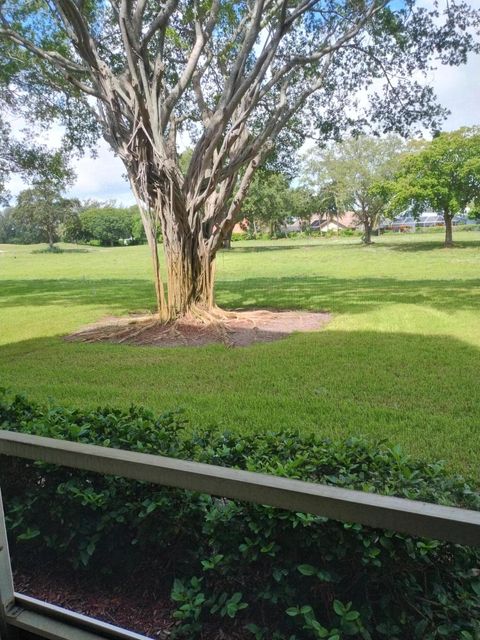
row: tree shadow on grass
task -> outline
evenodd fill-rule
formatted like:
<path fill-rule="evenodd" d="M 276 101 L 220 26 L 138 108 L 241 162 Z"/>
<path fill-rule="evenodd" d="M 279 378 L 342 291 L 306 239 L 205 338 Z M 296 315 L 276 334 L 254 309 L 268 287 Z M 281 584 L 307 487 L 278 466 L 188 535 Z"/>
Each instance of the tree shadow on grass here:
<path fill-rule="evenodd" d="M 347 279 L 319 276 L 278 278 L 251 278 L 243 280 L 217 281 L 216 292 L 218 304 L 227 308 L 305 309 L 338 313 L 360 313 L 389 304 L 407 304 L 424 305 L 442 310 L 480 310 L 480 279 L 456 280 L 405 280 L 384 277 Z M 95 280 L 59 278 L 61 279 L 5 280 L 0 285 L 0 308 L 31 306 L 62 305 L 107 306 L 115 313 L 140 310 L 153 310 L 155 305 L 153 286 L 149 280 L 135 279 L 103 279 Z"/>
<path fill-rule="evenodd" d="M 443 237 L 439 237 L 438 240 L 432 241 L 433 240 L 402 243 L 382 242 L 381 246 L 395 251 L 404 252 L 425 252 L 442 249 L 448 252 L 457 249 L 476 248 L 480 248 L 480 240 L 456 241 L 454 236 L 454 247 L 449 248 L 445 248 Z"/>
<path fill-rule="evenodd" d="M 105 305 L 111 307 L 113 313 L 122 310 L 153 309 L 155 304 L 153 284 L 150 280 L 134 279 L 111 279 L 61 278 L 53 279 L 4 280 L 0 282 L 0 309 L 19 306 L 73 305 L 92 306 Z"/>
<path fill-rule="evenodd" d="M 43 254 L 50 255 L 63 254 L 67 253 L 68 254 L 87 253 L 91 253 L 91 250 L 84 248 L 79 248 L 67 249 L 55 247 L 53 250 L 48 248 L 32 250 L 30 254 Z"/>
<path fill-rule="evenodd" d="M 312 277 L 284 278 L 255 278 L 238 281 L 218 282 L 216 291 L 219 303 L 230 308 L 255 308 L 300 309 L 328 311 L 336 313 L 360 313 L 389 304 L 407 304 L 424 305 L 438 309 L 471 310 L 480 310 L 480 279 L 458 280 L 404 280 L 383 277 L 350 279 L 323 277 Z"/>
<path fill-rule="evenodd" d="M 308 244 L 279 244 L 252 246 L 244 247 L 246 246 L 235 246 L 235 242 L 230 249 L 223 249 L 221 253 L 227 254 L 232 253 L 236 254 L 241 253 L 253 253 L 268 252 L 310 248 L 321 248 L 321 245 L 312 243 Z"/>

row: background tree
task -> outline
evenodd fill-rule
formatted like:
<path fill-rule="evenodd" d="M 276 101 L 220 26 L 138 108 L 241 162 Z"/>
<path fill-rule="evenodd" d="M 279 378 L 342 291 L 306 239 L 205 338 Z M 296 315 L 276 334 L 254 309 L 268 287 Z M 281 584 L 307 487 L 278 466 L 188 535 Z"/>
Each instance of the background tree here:
<path fill-rule="evenodd" d="M 299 220 L 303 231 L 309 232 L 312 215 L 324 213 L 323 209 L 324 203 L 322 197 L 304 186 L 298 186 L 296 187 L 290 187 L 288 194 L 290 216 Z"/>
<path fill-rule="evenodd" d="M 15 56 L 14 47 L 0 47 L 0 204 L 9 203 L 10 195 L 6 188 L 6 184 L 12 175 L 21 175 L 24 182 L 40 186 L 50 184 L 53 190 L 61 191 L 68 185 L 72 184 L 75 178 L 75 174 L 70 164 L 71 159 L 68 147 L 53 150 L 35 141 L 35 126 L 26 126 L 23 132 L 17 130 L 13 135 L 11 122 L 21 114 L 20 86 L 12 88 L 10 84 L 11 76 L 22 68 L 22 60 Z M 14 215 L 14 210 L 8 207 L 1 215 L 2 221 L 0 235 L 8 241 L 25 242 L 39 242 L 39 230 L 23 222 L 19 217 Z"/>
<path fill-rule="evenodd" d="M 334 194 L 336 207 L 341 214 L 351 210 L 359 222 L 363 225 L 364 233 L 362 239 L 365 244 L 371 244 L 371 236 L 387 206 L 388 201 L 385 194 L 376 189 L 376 184 L 392 175 L 404 146 L 401 140 L 395 136 L 379 138 L 360 136 L 356 138 L 351 138 L 321 151 L 309 152 L 304 161 L 304 171 L 311 181 L 315 181 L 324 192 Z"/>
<path fill-rule="evenodd" d="M 50 150 L 46 146 L 38 144 L 27 138 L 20 139 L 13 137 L 9 123 L 3 120 L 0 112 L 0 204 L 8 202 L 10 197 L 5 185 L 9 178 L 13 175 L 21 175 L 26 183 L 49 182 L 60 188 L 64 185 L 73 182 L 75 175 L 70 165 L 70 158 L 64 150 Z"/>
<path fill-rule="evenodd" d="M 73 214 L 67 218 L 60 226 L 60 236 L 62 241 L 68 243 L 81 243 L 87 241 L 86 235 L 82 226 L 80 216 L 81 208 L 77 211 L 71 213 Z"/>
<path fill-rule="evenodd" d="M 6 207 L 2 210 L 0 210 L 0 244 L 15 242 L 15 236 L 16 226 L 12 218 L 12 207 Z"/>
<path fill-rule="evenodd" d="M 25 182 L 30 183 L 41 181 L 50 181 L 58 186 L 73 182 L 75 175 L 70 165 L 70 158 L 67 148 L 52 150 L 45 145 L 37 143 L 35 133 L 39 133 L 32 123 L 22 131 L 18 123 L 18 117 L 21 112 L 21 108 L 19 104 L 19 93 L 9 86 L 9 80 L 14 69 L 19 70 L 19 62 L 15 57 L 13 49 L 5 50 L 0 46 L 0 204 L 8 202 L 10 195 L 6 189 L 6 184 L 11 175 L 20 174 Z M 12 131 L 12 122 L 15 122 L 15 132 Z"/>
<path fill-rule="evenodd" d="M 26 217 L 16 215 L 15 207 L 5 207 L 0 213 L 0 243 L 19 244 L 34 244 L 41 243 L 46 241 L 46 237 L 43 230 L 31 224 L 31 219 Z M 56 235 L 60 236 L 60 233 Z"/>
<path fill-rule="evenodd" d="M 241 211 L 243 216 L 247 218 L 253 234 L 260 226 L 267 227 L 270 237 L 276 237 L 285 221 L 292 213 L 288 179 L 281 173 L 261 169 L 257 173 L 244 200 Z"/>
<path fill-rule="evenodd" d="M 318 209 L 316 213 L 320 213 L 323 218 L 331 219 L 338 218 L 339 214 L 339 208 L 337 205 L 337 187 L 334 181 L 330 180 L 326 181 L 324 171 L 321 165 L 321 158 L 318 149 L 310 149 L 301 153 L 297 178 L 300 185 L 314 196 L 315 200 L 318 205 Z"/>
<path fill-rule="evenodd" d="M 110 206 L 108 202 L 106 206 L 90 206 L 80 213 L 79 217 L 84 238 L 88 240 L 97 240 L 101 245 L 108 246 L 113 246 L 119 243 L 119 241 L 133 238 L 133 227 L 135 219 L 135 209 Z"/>
<path fill-rule="evenodd" d="M 472 32 L 478 24 L 478 14 L 462 2 L 447 3 L 441 16 L 436 6 L 431 10 L 416 8 L 414 0 L 399 3 L 382 0 L 249 0 L 245 2 L 169 0 L 160 5 L 156 0 L 93 0 L 84 3 L 79 0 L 2 0 L 0 7 L 0 58 L 8 63 L 6 75 L 31 116 L 46 120 L 57 118 L 66 126 L 68 143 L 82 147 L 101 133 L 123 162 L 139 206 L 153 260 L 158 305 L 161 316 L 173 318 L 191 311 L 198 317 L 212 318 L 214 259 L 227 231 L 233 226 L 254 175 L 281 131 L 290 126 L 303 137 L 314 129 L 323 137 L 333 137 L 350 126 L 358 130 L 368 120 L 381 130 L 408 131 L 418 123 L 432 128 L 443 117 L 431 90 L 415 80 L 437 60 L 454 65 L 465 61 L 468 51 L 476 48 Z M 177 133 L 189 132 L 193 151 L 185 176 L 178 165 Z M 165 293 L 160 273 L 156 237 L 161 226 L 166 262 L 168 297 Z M 361 89 L 373 99 L 362 115 L 355 99 Z M 353 123 L 347 113 L 356 105 L 359 115 Z"/>
<path fill-rule="evenodd" d="M 49 181 L 41 181 L 31 188 L 24 190 L 18 195 L 16 204 L 11 213 L 13 221 L 22 226 L 32 230 L 35 234 L 36 241 L 48 242 L 50 250 L 54 250 L 54 243 L 59 239 L 60 226 L 68 220 L 68 218 L 75 215 L 79 207 L 78 201 L 64 198 L 59 186 Z"/>
<path fill-rule="evenodd" d="M 453 234 L 452 221 L 454 216 L 465 211 L 468 206 L 472 205 L 477 209 L 480 205 L 480 127 L 458 129 L 454 132 L 440 134 L 431 141 L 403 158 L 398 174 L 384 186 L 391 197 L 389 208 L 391 212 L 399 212 L 408 208 L 416 218 L 421 212 L 429 210 L 442 213 L 445 223 L 445 247 L 453 247 Z"/>
<path fill-rule="evenodd" d="M 138 207 L 139 206 L 133 205 L 130 210 L 132 217 L 132 226 L 131 235 L 133 239 L 133 243 L 138 244 L 145 244 L 147 240 L 145 233 L 145 231 L 141 217 Z M 158 232 L 157 240 L 161 239 L 161 229 Z"/>

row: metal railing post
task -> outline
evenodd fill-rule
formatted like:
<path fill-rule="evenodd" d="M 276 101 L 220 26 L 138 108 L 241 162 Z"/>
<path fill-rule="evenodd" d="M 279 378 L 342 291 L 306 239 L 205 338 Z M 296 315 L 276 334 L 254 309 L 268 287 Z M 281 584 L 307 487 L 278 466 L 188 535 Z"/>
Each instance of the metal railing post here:
<path fill-rule="evenodd" d="M 0 492 L 0 640 L 12 640 L 16 635 L 16 630 L 11 628 L 7 623 L 7 613 L 9 608 L 14 605 L 15 598 L 9 551 L 5 521 L 1 491 Z"/>

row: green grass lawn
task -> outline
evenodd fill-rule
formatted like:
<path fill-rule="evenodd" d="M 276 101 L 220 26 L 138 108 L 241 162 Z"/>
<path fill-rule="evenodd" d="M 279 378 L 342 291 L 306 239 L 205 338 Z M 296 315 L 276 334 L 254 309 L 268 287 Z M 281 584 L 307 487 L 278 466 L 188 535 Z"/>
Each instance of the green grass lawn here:
<path fill-rule="evenodd" d="M 218 263 L 217 301 L 227 308 L 259 307 L 332 311 L 334 320 L 320 333 L 296 334 L 282 341 L 232 349 L 219 345 L 194 348 L 165 349 L 104 344 L 65 343 L 61 336 L 103 316 L 153 308 L 153 296 L 147 247 L 91 248 L 57 254 L 34 253 L 35 247 L 0 245 L 0 384 L 36 399 L 80 406 L 143 404 L 160 411 L 182 407 L 193 424 L 248 431 L 293 427 L 335 437 L 353 434 L 387 438 L 418 457 L 447 460 L 455 469 L 480 479 L 480 384 L 480 232 L 458 232 L 456 250 L 441 248 L 442 235 L 432 234 L 381 237 L 372 247 L 360 247 L 358 239 L 289 240 L 235 243 L 232 251 L 220 253 Z"/>

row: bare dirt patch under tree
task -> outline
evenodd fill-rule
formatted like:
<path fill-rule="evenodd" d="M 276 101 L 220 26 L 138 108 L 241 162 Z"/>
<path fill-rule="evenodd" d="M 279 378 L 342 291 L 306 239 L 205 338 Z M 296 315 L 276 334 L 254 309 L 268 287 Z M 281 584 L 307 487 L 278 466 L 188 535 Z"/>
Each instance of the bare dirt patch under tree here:
<path fill-rule="evenodd" d="M 92 342 L 103 341 L 107 342 L 164 347 L 185 346 L 199 346 L 215 343 L 222 343 L 230 347 L 247 346 L 257 342 L 270 342 L 284 338 L 295 332 L 308 332 L 321 330 L 329 321 L 332 315 L 324 312 L 254 310 L 250 311 L 223 312 L 209 323 L 191 316 L 167 324 L 161 323 L 153 315 L 147 315 L 124 317 L 108 317 L 96 323 L 89 325 L 66 337 L 69 341 Z"/>

